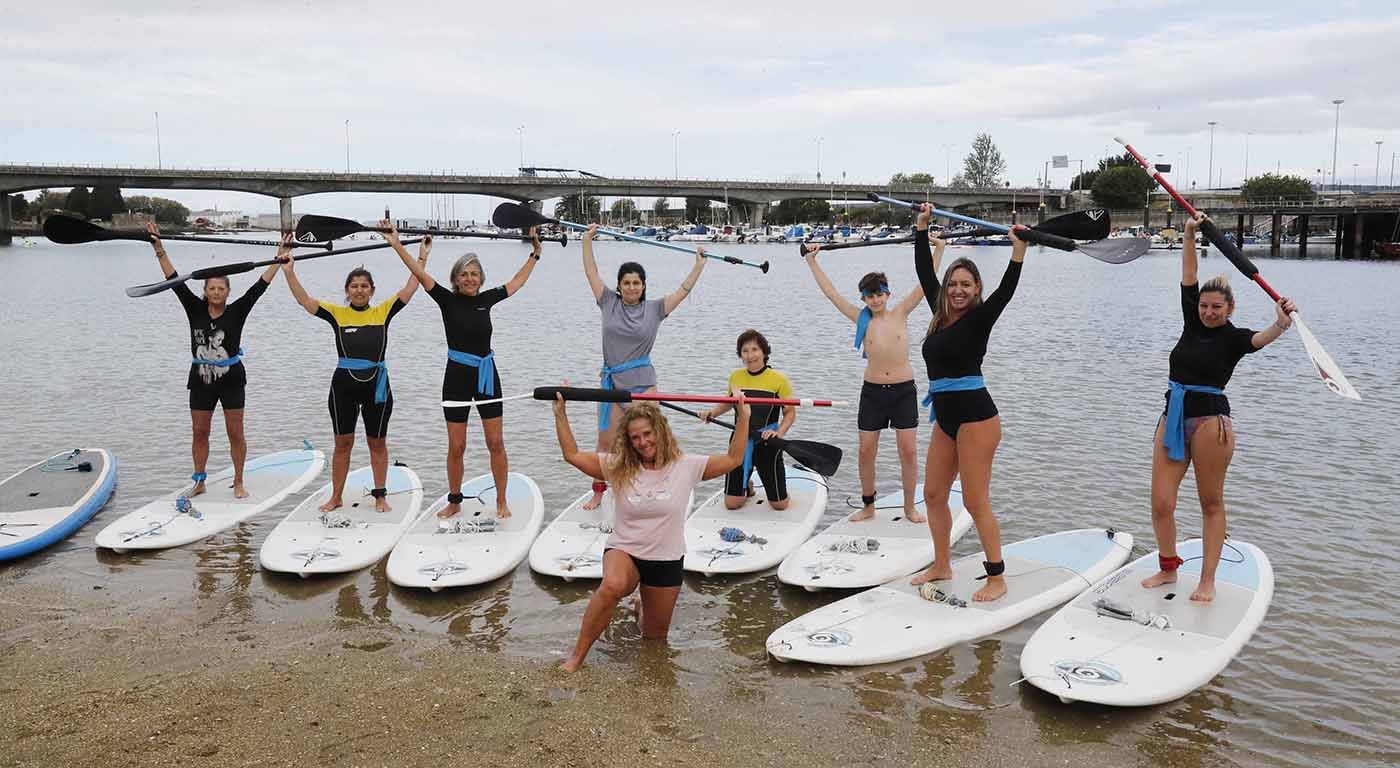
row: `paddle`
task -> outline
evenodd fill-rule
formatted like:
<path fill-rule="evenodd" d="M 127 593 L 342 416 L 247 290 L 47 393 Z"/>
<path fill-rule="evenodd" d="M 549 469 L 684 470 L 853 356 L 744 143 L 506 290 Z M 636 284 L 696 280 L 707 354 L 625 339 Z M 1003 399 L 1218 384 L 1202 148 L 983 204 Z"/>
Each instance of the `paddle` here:
<path fill-rule="evenodd" d="M 350 219 L 308 214 L 300 217 L 295 232 L 297 241 L 331 241 L 361 232 L 388 233 L 390 229 L 374 226 L 366 226 Z M 446 229 L 422 228 L 398 228 L 399 234 L 414 234 L 441 237 L 461 237 L 526 241 L 532 241 L 531 237 L 524 235 L 491 233 Z M 557 237 L 541 237 L 542 241 L 558 241 L 562 247 L 567 244 L 567 238 L 562 234 Z"/>
<path fill-rule="evenodd" d="M 278 263 L 277 259 L 255 262 L 241 262 L 198 269 L 187 275 L 178 274 L 157 283 L 128 287 L 125 291 L 128 296 L 134 298 L 147 296 L 164 291 L 176 285 L 192 279 L 204 279 L 243 273 L 262 267 Z M 336 250 L 330 249 L 325 253 L 296 257 L 296 262 L 325 257 L 365 251 L 389 247 L 387 242 Z M 422 238 L 403 241 L 404 246 L 420 242 Z"/>
<path fill-rule="evenodd" d="M 790 440 L 775 436 L 768 438 L 766 442 L 786 453 L 802 465 L 823 476 L 829 477 L 837 473 L 842 457 L 842 451 L 838 447 L 818 442 L 799 440 Z M 700 413 L 669 402 L 662 401 L 660 405 L 704 420 Z M 730 423 L 716 419 L 709 419 L 710 423 L 716 424 L 732 431 L 736 428 Z"/>
<path fill-rule="evenodd" d="M 492 223 L 501 228 L 523 229 L 543 224 L 554 224 L 578 231 L 586 231 L 588 226 L 572 222 L 546 217 L 526 205 L 506 202 L 499 205 L 493 213 Z M 695 249 L 633 235 L 609 228 L 600 227 L 597 231 L 620 239 L 695 255 Z M 705 253 L 705 257 L 733 264 L 757 268 L 764 273 L 768 273 L 769 265 L 767 261 L 760 263 L 743 260 L 736 257 Z"/>
<path fill-rule="evenodd" d="M 633 393 L 626 390 L 556 386 L 536 387 L 530 397 L 536 400 L 554 401 L 556 393 L 562 395 L 565 400 L 619 403 L 638 401 L 659 401 L 717 403 L 737 403 L 739 398 L 733 396 L 676 394 L 667 394 L 651 392 Z M 837 407 L 849 405 L 847 401 L 822 400 L 816 399 L 745 398 L 746 403 L 758 405 L 789 405 L 801 407 Z M 466 401 L 444 400 L 440 403 L 444 407 L 462 407 L 522 398 L 526 395 L 516 395 L 508 398 L 480 401 Z"/>
<path fill-rule="evenodd" d="M 1118 264 L 1134 260 L 1148 251 L 1151 243 L 1145 238 L 1128 237 L 1100 239 L 1085 243 L 1079 243 L 1072 239 L 1051 233 L 1032 229 L 1018 231 L 1018 237 L 1027 241 L 1069 252 L 1079 252 L 1101 261 Z M 937 216 L 967 223 L 1003 234 L 1010 232 L 1010 227 L 939 209 L 932 208 L 931 213 Z M 921 205 L 871 193 L 867 196 L 874 202 L 882 202 L 913 209 Z"/>
<path fill-rule="evenodd" d="M 1341 396 L 1356 400 L 1362 399 L 1358 391 L 1351 385 L 1335 362 L 1308 329 L 1299 313 L 1294 312 L 1289 315 L 1296 325 L 1312 364 L 1328 389 Z M 1276 302 L 1282 298 L 1259 273 L 1258 268 L 1245 256 L 1237 245 L 1226 238 L 1214 222 L 1206 218 L 1199 226 L 1202 233 L 1247 277 L 1253 280 Z M 1115 136 L 1115 141 L 1121 144 L 1168 194 L 1178 203 L 1189 216 L 1196 217 L 1198 212 L 1137 150 L 1121 138 Z"/>
<path fill-rule="evenodd" d="M 143 230 L 115 230 L 99 226 L 85 220 L 66 215 L 56 214 L 45 220 L 42 233 L 53 242 L 64 244 L 78 244 L 99 241 L 151 241 L 151 235 Z M 275 247 L 281 245 L 278 241 L 175 235 L 162 234 L 160 239 L 171 240 Z M 311 247 L 329 249 L 329 243 L 298 243 L 294 247 Z"/>
<path fill-rule="evenodd" d="M 1107 237 L 1110 229 L 1110 219 L 1108 209 L 1089 209 L 1060 215 L 1032 227 L 1033 230 L 1078 240 L 1099 240 Z M 913 236 L 851 243 L 823 244 L 818 247 L 824 251 L 892 244 L 910 243 L 915 240 Z M 1001 233 L 997 230 L 988 227 L 959 232 L 946 232 L 939 236 L 945 239 L 954 239 L 968 237 L 980 237 Z"/>

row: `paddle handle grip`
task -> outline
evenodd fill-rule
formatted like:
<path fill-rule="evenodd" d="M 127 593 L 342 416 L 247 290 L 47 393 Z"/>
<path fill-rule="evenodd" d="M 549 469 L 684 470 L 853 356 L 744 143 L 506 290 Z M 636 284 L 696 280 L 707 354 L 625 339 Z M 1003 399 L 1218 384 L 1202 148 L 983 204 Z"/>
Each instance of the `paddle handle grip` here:
<path fill-rule="evenodd" d="M 1033 229 L 1028 228 L 1016 231 L 1016 236 L 1025 241 L 1065 251 L 1073 251 L 1077 248 L 1075 241 L 1061 236 Z"/>
<path fill-rule="evenodd" d="M 556 400 L 556 395 L 561 396 L 567 401 L 582 401 L 620 403 L 632 402 L 633 394 L 626 389 L 611 389 L 587 388 L 560 386 L 535 387 L 533 394 L 533 399 L 551 401 Z"/>

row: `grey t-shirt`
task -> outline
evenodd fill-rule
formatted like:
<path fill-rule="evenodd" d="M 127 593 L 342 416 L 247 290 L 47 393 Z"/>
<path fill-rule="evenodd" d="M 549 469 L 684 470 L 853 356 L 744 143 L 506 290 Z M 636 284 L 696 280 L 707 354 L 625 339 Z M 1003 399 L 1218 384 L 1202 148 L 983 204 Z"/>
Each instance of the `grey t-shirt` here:
<path fill-rule="evenodd" d="M 663 299 L 648 300 L 632 306 L 625 305 L 616 291 L 608 289 L 603 291 L 598 300 L 602 319 L 602 348 L 605 366 L 611 366 L 650 355 L 661 322 L 665 319 Z M 657 379 L 654 367 L 645 366 L 613 374 L 614 388 L 622 389 L 656 386 Z"/>

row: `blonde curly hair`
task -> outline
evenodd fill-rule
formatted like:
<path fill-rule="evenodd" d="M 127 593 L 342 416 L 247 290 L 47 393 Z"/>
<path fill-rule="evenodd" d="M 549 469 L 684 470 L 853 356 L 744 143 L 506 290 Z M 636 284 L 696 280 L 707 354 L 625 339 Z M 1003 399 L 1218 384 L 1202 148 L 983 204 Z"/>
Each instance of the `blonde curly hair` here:
<path fill-rule="evenodd" d="M 656 436 L 656 468 L 661 469 L 676 461 L 681 455 L 681 451 L 668 422 L 659 407 L 649 402 L 639 402 L 631 405 L 625 409 L 613 439 L 608 463 L 604 472 L 615 487 L 622 488 L 629 485 L 642 469 L 642 459 L 630 441 L 629 428 L 632 422 L 641 419 L 649 421 Z"/>

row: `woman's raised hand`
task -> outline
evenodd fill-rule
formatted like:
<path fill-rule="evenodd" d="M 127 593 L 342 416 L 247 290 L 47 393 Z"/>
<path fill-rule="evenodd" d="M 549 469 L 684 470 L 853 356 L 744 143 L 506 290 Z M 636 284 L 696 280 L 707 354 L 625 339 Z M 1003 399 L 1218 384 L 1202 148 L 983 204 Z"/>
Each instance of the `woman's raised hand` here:
<path fill-rule="evenodd" d="M 918 213 L 916 219 L 916 229 L 928 229 L 932 214 L 932 205 L 928 203 L 922 203 L 917 206 Z"/>
<path fill-rule="evenodd" d="M 590 224 L 584 233 L 583 240 L 590 242 L 595 238 L 598 228 L 598 224 L 594 223 L 595 224 Z"/>
<path fill-rule="evenodd" d="M 379 229 L 384 230 L 381 234 L 385 241 L 396 247 L 401 245 L 396 227 L 390 219 L 386 218 L 379 221 Z"/>
<path fill-rule="evenodd" d="M 433 240 L 432 235 L 425 235 L 420 243 L 418 260 L 421 265 L 426 266 L 432 246 Z M 394 237 L 397 237 L 396 232 Z"/>

